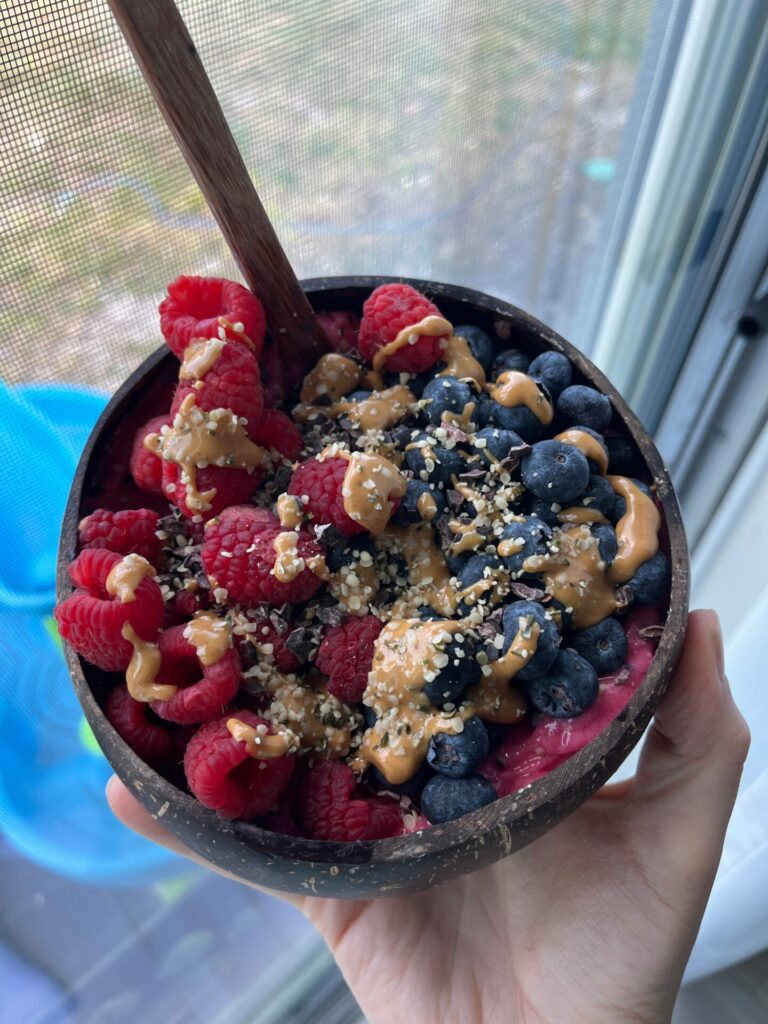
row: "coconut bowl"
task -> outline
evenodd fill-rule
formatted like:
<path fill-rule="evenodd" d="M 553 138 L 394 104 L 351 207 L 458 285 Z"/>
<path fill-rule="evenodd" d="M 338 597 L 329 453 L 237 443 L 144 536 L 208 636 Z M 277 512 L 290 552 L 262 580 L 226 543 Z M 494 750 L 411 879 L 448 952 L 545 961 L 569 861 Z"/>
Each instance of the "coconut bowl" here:
<path fill-rule="evenodd" d="M 215 866 L 251 883 L 287 892 L 349 898 L 370 898 L 420 890 L 476 870 L 517 851 L 550 830 L 601 787 L 632 750 L 648 724 L 678 662 L 685 632 L 689 590 L 689 559 L 680 511 L 667 470 L 649 435 L 612 385 L 584 355 L 544 324 L 514 306 L 477 291 L 437 282 L 407 281 L 432 298 L 452 324 L 475 323 L 492 335 L 499 351 L 511 346 L 525 349 L 532 357 L 551 349 L 565 354 L 574 366 L 574 383 L 586 383 L 603 392 L 613 404 L 613 426 L 633 441 L 640 456 L 636 475 L 653 484 L 664 519 L 660 541 L 672 564 L 671 591 L 656 652 L 643 681 L 619 716 L 595 739 L 543 778 L 460 819 L 395 838 L 345 843 L 310 840 L 274 833 L 245 822 L 224 820 L 146 765 L 115 732 L 102 711 L 102 702 L 117 678 L 89 665 L 66 643 L 67 664 L 86 718 L 113 769 L 148 812 L 191 849 Z M 79 520 L 99 505 L 116 508 L 136 496 L 136 503 L 147 507 L 149 496 L 134 489 L 127 469 L 132 432 L 147 419 L 168 410 L 178 370 L 178 360 L 163 346 L 147 358 L 114 395 L 93 430 L 79 462 L 63 523 L 58 563 L 58 600 L 64 600 L 72 590 L 66 568 L 75 555 Z M 345 277 L 313 279 L 302 283 L 310 302 L 316 310 L 346 309 L 359 313 L 370 290 L 392 278 Z"/>

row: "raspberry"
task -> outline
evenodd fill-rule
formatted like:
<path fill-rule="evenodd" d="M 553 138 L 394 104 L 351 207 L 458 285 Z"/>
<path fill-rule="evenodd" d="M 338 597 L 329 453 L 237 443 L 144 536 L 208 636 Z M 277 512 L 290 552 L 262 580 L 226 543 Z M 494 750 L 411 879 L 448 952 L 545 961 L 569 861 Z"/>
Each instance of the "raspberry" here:
<path fill-rule="evenodd" d="M 122 628 L 126 622 L 130 623 L 138 636 L 145 641 L 154 642 L 163 619 L 163 599 L 157 582 L 150 578 L 144 578 L 135 590 L 135 600 L 124 603 L 106 591 L 106 581 L 111 569 L 121 561 L 121 556 L 113 552 L 97 548 L 85 548 L 69 566 L 69 574 L 76 588 L 73 594 L 55 608 L 54 613 L 61 634 L 86 660 L 106 671 L 120 671 L 126 669 L 133 653 L 133 648 L 130 642 L 122 637 Z"/>
<path fill-rule="evenodd" d="M 244 742 L 235 740 L 227 729 L 228 714 L 202 725 L 189 742 L 184 755 L 184 766 L 189 788 L 199 801 L 225 818 L 251 819 L 264 814 L 276 807 L 280 795 L 288 783 L 294 766 L 294 758 L 290 756 L 261 760 L 250 757 Z M 268 725 L 270 734 L 275 731 L 265 720 L 252 712 L 242 709 L 234 713 L 239 720 L 255 728 L 260 724 Z"/>
<path fill-rule="evenodd" d="M 439 309 L 423 295 L 407 284 L 394 283 L 383 285 L 374 290 L 363 306 L 363 317 L 360 327 L 358 346 L 363 357 L 370 362 L 378 349 L 392 342 L 403 328 L 414 325 L 428 316 L 441 316 Z M 408 344 L 386 358 L 384 368 L 388 371 L 418 373 L 434 365 L 441 356 L 441 343 L 448 335 L 438 337 L 420 336 L 414 345 Z"/>
<path fill-rule="evenodd" d="M 323 581 L 306 566 L 289 582 L 281 582 L 272 572 L 277 556 L 274 541 L 282 531 L 278 519 L 268 511 L 247 506 L 236 506 L 225 510 L 207 530 L 201 553 L 203 567 L 214 590 L 221 587 L 227 590 L 229 602 L 253 605 L 263 601 L 275 606 L 285 603 L 297 604 L 308 600 L 320 586 Z M 323 549 L 306 530 L 299 530 L 296 547 L 299 559 L 307 560 L 322 555 Z"/>
<path fill-rule="evenodd" d="M 130 471 L 137 486 L 143 490 L 155 494 L 162 495 L 162 461 L 158 455 L 144 447 L 144 439 L 148 434 L 159 433 L 162 427 L 171 423 L 170 416 L 159 416 L 150 420 L 137 431 L 133 441 L 129 465 Z"/>
<path fill-rule="evenodd" d="M 333 351 L 346 352 L 354 351 L 357 347 L 358 334 L 361 320 L 353 313 L 344 311 L 318 313 L 317 318 Z"/>
<path fill-rule="evenodd" d="M 203 665 L 197 655 L 194 646 L 184 637 L 185 625 L 177 625 L 160 634 L 159 645 L 162 662 L 156 680 L 160 684 L 171 684 L 180 687 L 168 701 L 151 701 L 152 710 L 162 719 L 180 724 L 192 724 L 205 721 L 221 714 L 223 709 L 236 695 L 239 687 L 241 669 L 239 656 L 234 649 L 229 649 L 220 660 L 210 665 Z"/>
<path fill-rule="evenodd" d="M 258 362 L 254 352 L 242 344 L 229 342 L 225 345 L 215 362 L 202 378 L 203 388 L 196 388 L 194 379 L 179 379 L 171 409 L 171 418 L 177 414 L 183 402 L 190 394 L 194 394 L 196 406 L 207 413 L 220 408 L 230 409 L 236 416 L 247 419 L 246 432 L 252 437 L 251 431 L 261 417 L 263 406 L 263 396 Z"/>
<path fill-rule="evenodd" d="M 124 555 L 136 553 L 157 567 L 162 549 L 162 541 L 156 537 L 159 517 L 157 512 L 147 509 L 131 509 L 115 512 L 104 509 L 98 509 L 82 520 L 79 525 L 79 540 L 82 548 L 102 548 Z"/>
<path fill-rule="evenodd" d="M 165 611 L 164 628 L 169 628 L 185 622 L 193 617 L 197 612 L 205 610 L 209 594 L 207 590 L 203 591 L 199 590 L 193 592 L 183 589 L 176 592 L 171 600 L 166 602 Z"/>
<path fill-rule="evenodd" d="M 146 703 L 134 700 L 130 695 L 125 684 L 118 684 L 109 694 L 104 709 L 107 719 L 121 737 L 143 761 L 155 768 L 163 767 L 173 760 L 178 750 L 171 732 L 150 720 L 151 713 Z"/>
<path fill-rule="evenodd" d="M 230 506 L 239 505 L 249 500 L 257 490 L 263 477 L 263 472 L 259 467 L 249 474 L 246 469 L 215 466 L 209 466 L 196 471 L 196 482 L 199 493 L 203 493 L 212 489 L 216 492 L 210 502 L 210 509 L 205 510 L 206 516 L 215 516 Z M 186 499 L 187 492 L 186 485 L 181 482 L 181 467 L 175 463 L 163 461 L 162 472 L 164 494 L 168 500 L 176 504 L 183 514 L 190 518 L 200 513 L 200 510 L 189 506 Z"/>
<path fill-rule="evenodd" d="M 303 438 L 295 423 L 284 413 L 275 409 L 265 409 L 261 418 L 250 433 L 251 438 L 256 444 L 269 449 L 273 449 L 283 456 L 291 461 L 296 461 L 303 447 Z"/>
<path fill-rule="evenodd" d="M 167 296 L 159 306 L 161 331 L 170 349 L 181 359 L 188 344 L 195 338 L 217 337 L 221 317 L 233 324 L 242 324 L 246 336 L 253 344 L 256 355 L 261 351 L 266 328 L 264 309 L 257 298 L 242 285 L 225 279 L 181 276 L 168 285 Z M 225 327 L 228 338 L 241 339 L 237 333 Z"/>
<path fill-rule="evenodd" d="M 244 651 L 242 655 L 244 661 L 250 661 L 251 664 L 271 658 L 274 662 L 279 671 L 287 674 L 296 672 L 303 662 L 288 648 L 287 641 L 292 631 L 292 627 L 288 625 L 282 630 L 268 618 L 257 624 L 256 631 L 248 634 L 243 639 Z"/>
<path fill-rule="evenodd" d="M 384 838 L 400 834 L 402 830 L 402 816 L 398 801 L 385 797 L 362 798 L 356 794 L 356 785 L 352 770 L 342 762 L 320 761 L 312 766 L 297 801 L 297 816 L 302 825 L 313 838 L 337 841 L 370 840 Z"/>
<path fill-rule="evenodd" d="M 328 458 L 321 461 L 313 458 L 300 463 L 294 470 L 287 492 L 300 498 L 305 496 L 309 499 L 305 506 L 305 511 L 310 512 L 316 525 L 331 524 L 347 537 L 364 531 L 364 527 L 350 518 L 344 508 L 342 490 L 342 485 L 348 464 L 347 460 L 340 458 Z"/>
<path fill-rule="evenodd" d="M 328 692 L 345 702 L 360 702 L 367 685 L 368 674 L 372 666 L 375 642 L 382 628 L 382 621 L 371 615 L 357 618 L 348 618 L 339 626 L 329 630 L 321 643 L 315 662 L 318 669 L 329 677 Z"/>

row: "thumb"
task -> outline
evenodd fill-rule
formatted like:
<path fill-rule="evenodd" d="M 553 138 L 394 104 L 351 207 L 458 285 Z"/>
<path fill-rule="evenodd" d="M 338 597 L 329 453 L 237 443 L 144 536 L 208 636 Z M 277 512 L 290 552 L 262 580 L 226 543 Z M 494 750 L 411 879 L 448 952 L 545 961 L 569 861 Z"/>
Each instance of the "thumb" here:
<path fill-rule="evenodd" d="M 734 702 L 724 670 L 723 640 L 715 611 L 697 611 L 690 616 L 683 652 L 671 686 L 659 705 L 641 754 L 632 797 L 638 841 L 652 837 L 657 853 L 656 864 L 679 867 L 690 881 L 700 886 L 708 878 L 704 898 L 708 892 L 721 854 L 726 826 L 732 810 L 749 744 L 749 729 Z"/>

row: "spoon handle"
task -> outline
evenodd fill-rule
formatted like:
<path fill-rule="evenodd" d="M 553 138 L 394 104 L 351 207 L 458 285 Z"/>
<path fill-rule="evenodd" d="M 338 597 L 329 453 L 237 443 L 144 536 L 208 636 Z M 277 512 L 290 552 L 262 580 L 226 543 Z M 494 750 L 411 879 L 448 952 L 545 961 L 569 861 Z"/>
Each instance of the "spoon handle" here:
<path fill-rule="evenodd" d="M 327 342 L 257 194 L 192 39 L 173 0 L 108 0 L 110 8 L 174 137 L 211 210 L 249 287 L 264 305 L 279 364 L 288 383 L 295 383 L 327 347 Z"/>

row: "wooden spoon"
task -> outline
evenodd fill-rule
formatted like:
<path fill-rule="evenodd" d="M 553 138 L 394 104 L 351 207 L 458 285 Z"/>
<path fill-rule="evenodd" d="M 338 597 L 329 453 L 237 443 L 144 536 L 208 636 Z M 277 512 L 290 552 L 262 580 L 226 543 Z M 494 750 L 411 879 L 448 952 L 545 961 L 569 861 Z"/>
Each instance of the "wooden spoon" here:
<path fill-rule="evenodd" d="M 263 304 L 274 345 L 270 370 L 273 376 L 280 372 L 285 385 L 295 385 L 329 345 L 289 262 L 254 187 L 192 39 L 173 0 L 108 0 L 111 10 L 176 141 L 209 206 L 249 287 Z"/>

